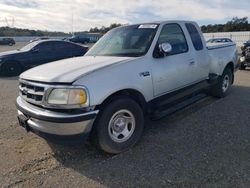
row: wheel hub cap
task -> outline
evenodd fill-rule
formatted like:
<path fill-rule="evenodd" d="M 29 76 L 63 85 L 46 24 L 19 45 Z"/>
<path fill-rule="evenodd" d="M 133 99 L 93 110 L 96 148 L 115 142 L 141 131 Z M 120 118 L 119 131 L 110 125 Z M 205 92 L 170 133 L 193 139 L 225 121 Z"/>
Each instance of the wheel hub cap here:
<path fill-rule="evenodd" d="M 113 127 L 114 131 L 118 132 L 122 132 L 124 129 L 126 125 L 126 122 L 125 118 L 121 117 L 122 118 L 117 118 L 114 122 L 114 126 Z"/>
<path fill-rule="evenodd" d="M 135 118 L 133 114 L 128 110 L 124 109 L 116 112 L 110 119 L 108 129 L 110 138 L 114 141 L 119 143 L 127 141 L 132 135 L 134 133 L 135 127 Z"/>

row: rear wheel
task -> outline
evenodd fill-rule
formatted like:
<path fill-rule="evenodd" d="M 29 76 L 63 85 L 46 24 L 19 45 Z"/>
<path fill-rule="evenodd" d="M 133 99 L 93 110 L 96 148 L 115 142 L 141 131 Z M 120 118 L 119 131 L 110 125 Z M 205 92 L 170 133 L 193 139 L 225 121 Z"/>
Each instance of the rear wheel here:
<path fill-rule="evenodd" d="M 4 76 L 17 76 L 21 73 L 22 69 L 19 63 L 17 62 L 5 62 L 7 63 L 3 63 L 1 67 L 1 74 Z"/>
<path fill-rule="evenodd" d="M 15 44 L 13 43 L 9 43 L 9 46 L 13 46 Z"/>
<path fill-rule="evenodd" d="M 105 105 L 105 106 L 100 112 L 97 118 L 95 123 L 94 128 L 92 135 L 92 140 L 99 148 L 108 153 L 116 154 L 124 151 L 135 145 L 140 138 L 142 134 L 144 125 L 144 118 L 142 110 L 138 104 L 133 100 L 127 97 L 120 97 Z"/>
<path fill-rule="evenodd" d="M 211 95 L 216 97 L 221 98 L 225 97 L 228 93 L 230 87 L 231 87 L 233 79 L 233 72 L 230 70 L 232 69 L 226 68 L 223 73 L 222 76 L 220 76 L 217 84 L 213 86 L 212 85 L 211 91 Z"/>

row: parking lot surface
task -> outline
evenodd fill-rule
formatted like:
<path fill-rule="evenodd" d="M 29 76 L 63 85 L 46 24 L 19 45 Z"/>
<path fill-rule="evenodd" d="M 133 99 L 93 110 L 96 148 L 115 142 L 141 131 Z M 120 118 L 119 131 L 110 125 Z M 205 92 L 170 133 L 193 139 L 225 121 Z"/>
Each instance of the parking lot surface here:
<path fill-rule="evenodd" d="M 128 151 L 114 156 L 105 154 L 97 150 L 87 142 L 78 145 L 64 146 L 50 143 L 31 133 L 26 133 L 24 129 L 19 126 L 16 117 L 15 100 L 18 94 L 18 78 L 0 78 L 0 187 L 110 187 L 114 188 L 121 187 L 243 187 L 250 187 L 250 85 L 250 70 L 236 72 L 235 83 L 229 95 L 223 99 L 218 99 L 207 97 L 191 106 L 163 119 L 156 121 L 147 120 L 143 137 L 137 145 Z"/>

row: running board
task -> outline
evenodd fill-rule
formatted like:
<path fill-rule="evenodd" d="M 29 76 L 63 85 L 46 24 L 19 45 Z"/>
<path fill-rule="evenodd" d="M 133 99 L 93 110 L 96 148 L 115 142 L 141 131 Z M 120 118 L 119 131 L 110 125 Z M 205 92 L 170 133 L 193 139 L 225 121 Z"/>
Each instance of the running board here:
<path fill-rule="evenodd" d="M 203 93 L 201 93 L 196 95 L 195 95 L 192 97 L 182 101 L 182 102 L 176 104 L 161 111 L 155 112 L 151 117 L 152 120 L 158 120 L 164 117 L 172 114 L 177 111 L 182 109 L 190 105 L 195 103 L 204 98 L 208 96 L 207 95 Z"/>

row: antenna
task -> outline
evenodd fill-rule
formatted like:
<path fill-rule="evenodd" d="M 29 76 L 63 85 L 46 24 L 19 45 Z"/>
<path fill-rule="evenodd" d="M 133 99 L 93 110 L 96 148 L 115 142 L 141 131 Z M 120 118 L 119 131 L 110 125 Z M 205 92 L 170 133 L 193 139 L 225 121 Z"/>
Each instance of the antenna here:
<path fill-rule="evenodd" d="M 71 25 L 72 29 L 71 27 L 72 32 L 72 36 L 74 36 L 74 16 L 73 7 L 71 7 L 72 13 L 72 18 L 71 23 L 72 21 Z"/>

